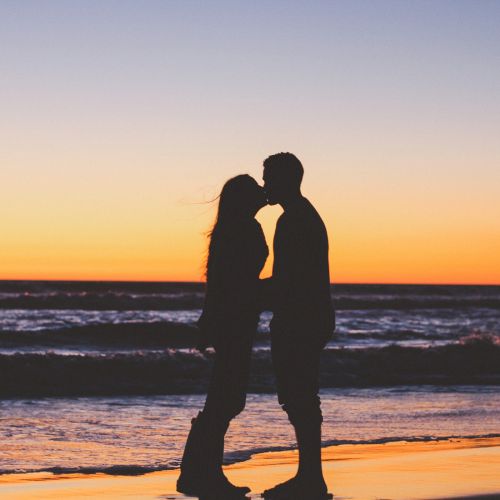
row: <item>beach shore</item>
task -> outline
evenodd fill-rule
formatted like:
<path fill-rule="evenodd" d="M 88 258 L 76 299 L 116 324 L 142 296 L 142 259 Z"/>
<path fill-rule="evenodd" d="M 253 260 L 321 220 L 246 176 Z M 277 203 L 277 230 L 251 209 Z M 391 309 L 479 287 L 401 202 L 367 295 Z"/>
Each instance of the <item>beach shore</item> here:
<path fill-rule="evenodd" d="M 500 438 L 482 438 L 424 442 L 395 442 L 382 444 L 348 445 L 331 446 L 323 449 L 324 469 L 329 488 L 336 498 L 357 500 L 382 499 L 500 498 Z M 175 484 L 178 474 L 178 470 L 168 470 L 136 476 L 113 476 L 102 474 L 83 475 L 79 474 L 55 475 L 51 473 L 9 474 L 0 477 L 0 497 L 6 500 L 17 499 L 98 498 L 107 500 L 125 498 L 148 499 L 177 499 L 188 498 L 175 492 Z M 258 453 L 247 461 L 227 466 L 226 473 L 234 483 L 249 485 L 252 490 L 251 497 L 256 499 L 263 490 L 290 477 L 296 471 L 297 451 Z"/>

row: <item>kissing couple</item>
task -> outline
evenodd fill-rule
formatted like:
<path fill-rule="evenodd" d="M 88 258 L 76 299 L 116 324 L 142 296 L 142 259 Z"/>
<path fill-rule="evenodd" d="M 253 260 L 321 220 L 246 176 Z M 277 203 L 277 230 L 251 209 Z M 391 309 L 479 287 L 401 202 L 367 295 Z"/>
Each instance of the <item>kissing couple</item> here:
<path fill-rule="evenodd" d="M 245 498 L 248 487 L 233 485 L 224 474 L 222 467 L 225 435 L 231 420 L 244 409 L 248 384 L 252 346 L 261 310 L 270 310 L 274 313 L 270 324 L 272 360 L 279 402 L 294 428 L 299 452 L 299 464 L 296 476 L 263 492 L 263 498 L 275 500 L 323 500 L 332 497 L 327 491 L 321 465 L 321 431 L 322 417 L 319 394 L 319 370 L 321 353 L 336 327 L 330 292 L 327 231 L 321 218 L 309 200 L 302 195 L 301 186 L 304 170 L 298 158 L 289 152 L 269 156 L 263 163 L 263 188 L 250 175 L 239 175 L 228 180 L 220 193 L 216 221 L 210 233 L 206 271 L 207 284 L 203 311 L 198 324 L 200 332 L 199 348 L 214 347 L 215 358 L 204 408 L 194 420 L 185 447 L 177 487 L 177 491 L 206 500 L 228 500 Z M 284 211 L 278 220 L 273 242 L 274 256 L 272 277 L 260 280 L 259 276 L 268 256 L 268 249 L 262 229 L 254 215 L 267 204 L 280 204 Z"/>

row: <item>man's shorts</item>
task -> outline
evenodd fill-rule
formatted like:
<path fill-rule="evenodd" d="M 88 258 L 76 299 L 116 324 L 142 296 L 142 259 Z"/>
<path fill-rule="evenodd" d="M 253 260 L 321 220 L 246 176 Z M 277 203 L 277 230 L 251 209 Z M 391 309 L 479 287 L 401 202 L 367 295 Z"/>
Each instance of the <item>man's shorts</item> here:
<path fill-rule="evenodd" d="M 301 337 L 274 327 L 271 331 L 271 348 L 273 365 L 276 378 L 278 401 L 289 415 L 294 414 L 308 419 L 317 417 L 321 418 L 319 392 L 320 359 L 323 345 L 313 341 L 305 335 Z"/>

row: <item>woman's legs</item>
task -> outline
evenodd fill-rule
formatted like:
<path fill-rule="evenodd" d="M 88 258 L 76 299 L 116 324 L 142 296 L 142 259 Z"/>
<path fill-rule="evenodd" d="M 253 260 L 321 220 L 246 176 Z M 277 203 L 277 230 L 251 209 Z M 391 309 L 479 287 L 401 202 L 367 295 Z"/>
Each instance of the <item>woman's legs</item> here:
<path fill-rule="evenodd" d="M 249 374 L 252 343 L 252 336 L 240 330 L 231 331 L 232 336 L 227 335 L 225 342 L 217 346 L 214 365 L 204 408 L 193 421 L 192 428 L 188 438 L 181 466 L 181 475 L 178 482 L 178 490 L 186 493 L 195 494 L 215 490 L 225 492 L 229 490 L 233 493 L 236 489 L 243 495 L 249 488 L 238 488 L 232 485 L 223 474 L 222 467 L 225 435 L 231 420 L 242 411 L 245 405 Z"/>

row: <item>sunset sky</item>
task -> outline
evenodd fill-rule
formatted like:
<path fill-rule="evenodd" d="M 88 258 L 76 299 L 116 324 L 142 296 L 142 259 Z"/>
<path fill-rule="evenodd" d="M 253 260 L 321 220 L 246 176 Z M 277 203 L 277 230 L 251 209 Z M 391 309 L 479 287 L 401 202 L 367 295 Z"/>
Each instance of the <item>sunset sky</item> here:
<path fill-rule="evenodd" d="M 215 214 L 214 199 L 227 177 L 246 172 L 261 180 L 263 159 L 276 152 L 292 151 L 305 166 L 303 193 L 315 204 L 329 229 L 332 282 L 500 284 L 500 1 L 423 0 L 267 1 L 42 1 L 3 0 L 0 4 L 0 279 L 201 280 L 207 232 Z M 259 215 L 270 246 L 279 208 L 265 208 Z M 271 256 L 264 274 L 270 274 Z"/>

